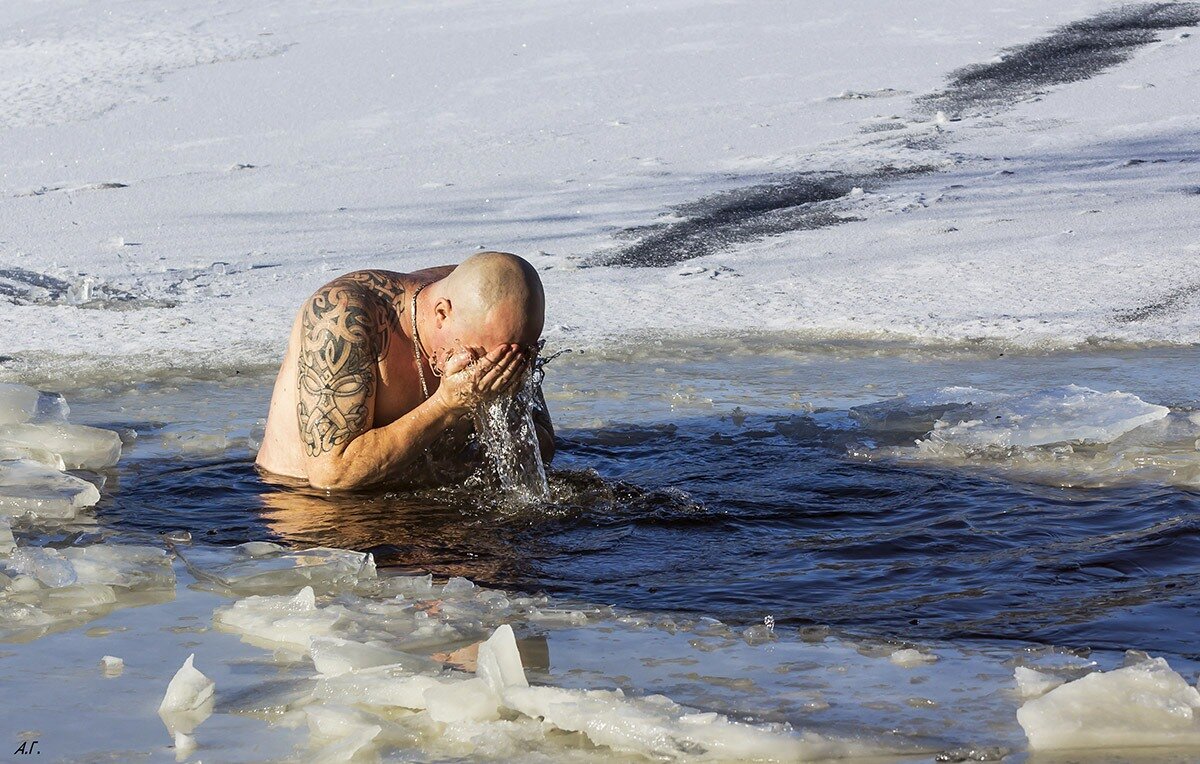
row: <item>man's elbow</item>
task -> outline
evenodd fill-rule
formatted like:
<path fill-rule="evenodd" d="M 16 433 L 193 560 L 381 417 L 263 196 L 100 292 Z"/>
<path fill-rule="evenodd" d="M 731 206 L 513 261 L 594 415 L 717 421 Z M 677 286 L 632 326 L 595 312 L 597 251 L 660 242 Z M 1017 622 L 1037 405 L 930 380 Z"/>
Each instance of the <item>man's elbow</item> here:
<path fill-rule="evenodd" d="M 351 469 L 350 460 L 330 454 L 324 458 L 310 461 L 307 471 L 307 478 L 311 487 L 323 490 L 350 490 L 367 485 L 370 481 L 356 470 Z"/>

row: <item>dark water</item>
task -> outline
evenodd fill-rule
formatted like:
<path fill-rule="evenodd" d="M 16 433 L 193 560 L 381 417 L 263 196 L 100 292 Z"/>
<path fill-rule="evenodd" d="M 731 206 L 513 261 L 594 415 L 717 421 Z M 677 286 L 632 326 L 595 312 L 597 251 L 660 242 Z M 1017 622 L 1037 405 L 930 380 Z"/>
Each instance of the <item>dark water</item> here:
<path fill-rule="evenodd" d="M 781 626 L 825 624 L 849 633 L 958 641 L 1029 641 L 1081 648 L 1132 648 L 1200 659 L 1200 495 L 1191 490 L 1144 482 L 1099 489 L 1067 489 L 1011 480 L 980 469 L 854 460 L 846 449 L 863 436 L 839 410 L 810 414 L 772 410 L 769 401 L 754 413 L 645 415 L 637 422 L 563 427 L 551 480 L 556 499 L 549 507 L 506 510 L 484 491 L 456 489 L 337 496 L 271 485 L 255 472 L 246 449 L 232 446 L 216 458 L 153 453 L 153 426 L 123 463 L 111 497 L 101 505 L 102 519 L 131 530 L 161 532 L 186 527 L 198 538 L 221 544 L 273 538 L 301 545 L 321 544 L 373 551 L 382 563 L 636 609 L 694 612 L 748 624 L 771 614 Z M 265 398 L 265 388 L 230 394 L 257 405 Z M 906 374 L 936 377 L 941 373 L 906 364 Z M 1147 373 L 1151 387 L 1165 378 Z"/>

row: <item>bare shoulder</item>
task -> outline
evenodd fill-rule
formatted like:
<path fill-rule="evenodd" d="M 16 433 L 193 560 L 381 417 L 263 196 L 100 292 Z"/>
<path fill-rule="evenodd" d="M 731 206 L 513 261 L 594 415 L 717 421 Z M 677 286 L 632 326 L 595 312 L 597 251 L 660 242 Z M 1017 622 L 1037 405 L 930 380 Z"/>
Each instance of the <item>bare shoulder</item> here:
<path fill-rule="evenodd" d="M 436 266 L 423 269 L 407 274 L 408 277 L 419 284 L 427 283 L 440 280 L 450 274 L 457 267 L 457 263 L 448 265 Z"/>
<path fill-rule="evenodd" d="M 405 294 L 404 286 L 408 278 L 407 274 L 379 269 L 370 269 L 350 272 L 337 277 L 320 288 L 314 295 L 326 294 L 331 290 L 342 290 L 359 293 L 363 298 L 383 298 L 392 304 Z"/>

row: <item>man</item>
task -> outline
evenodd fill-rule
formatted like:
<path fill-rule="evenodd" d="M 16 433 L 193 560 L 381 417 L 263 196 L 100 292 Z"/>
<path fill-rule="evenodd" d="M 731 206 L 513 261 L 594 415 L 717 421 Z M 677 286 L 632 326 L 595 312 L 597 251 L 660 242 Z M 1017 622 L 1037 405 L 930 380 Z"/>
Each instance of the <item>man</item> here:
<path fill-rule="evenodd" d="M 458 265 L 432 268 L 407 274 L 374 270 L 352 272 L 325 284 L 300 308 L 274 388 L 263 441 L 256 463 L 268 472 L 304 479 L 315 488 L 350 489 L 413 475 L 421 470 L 427 452 L 463 436 L 470 427 L 470 413 L 492 397 L 513 394 L 534 355 L 544 322 L 544 292 L 536 271 L 525 259 L 506 253 L 484 251 Z M 536 424 L 544 460 L 553 456 L 553 427 L 542 405 Z"/>

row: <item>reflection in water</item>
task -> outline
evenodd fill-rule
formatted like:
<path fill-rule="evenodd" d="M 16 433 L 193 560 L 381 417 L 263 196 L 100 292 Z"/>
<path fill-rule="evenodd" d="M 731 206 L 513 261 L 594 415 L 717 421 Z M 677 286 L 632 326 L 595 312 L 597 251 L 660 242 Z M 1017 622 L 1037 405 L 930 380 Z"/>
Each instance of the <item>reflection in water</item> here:
<path fill-rule="evenodd" d="M 511 504 L 508 492 L 478 478 L 464 485 L 387 491 L 331 493 L 313 489 L 302 483 L 263 474 L 258 497 L 262 504 L 259 516 L 272 536 L 299 546 L 331 546 L 373 552 L 378 564 L 446 576 L 464 576 L 482 583 L 500 586 L 539 585 L 538 560 L 566 554 L 581 554 L 602 551 L 631 530 L 625 524 L 638 517 L 703 511 L 679 491 L 648 491 L 617 481 L 606 481 L 593 471 L 551 471 L 548 484 L 549 500 L 541 505 Z M 614 525 L 614 532 L 596 534 L 593 529 L 598 525 Z"/>

